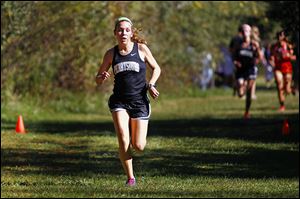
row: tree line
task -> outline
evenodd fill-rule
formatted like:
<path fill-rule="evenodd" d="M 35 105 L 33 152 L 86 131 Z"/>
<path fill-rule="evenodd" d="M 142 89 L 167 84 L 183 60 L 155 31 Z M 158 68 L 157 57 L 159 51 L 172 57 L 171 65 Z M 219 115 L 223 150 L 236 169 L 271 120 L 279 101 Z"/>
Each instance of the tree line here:
<path fill-rule="evenodd" d="M 148 1 L 99 1 L 87 2 L 13 1 L 1 1 L 1 101 L 7 99 L 13 95 L 27 95 L 52 96 L 54 89 L 91 93 L 103 89 L 95 86 L 94 77 L 99 65 L 106 50 L 116 44 L 113 33 L 114 21 L 118 16 L 126 16 L 131 18 L 135 26 L 141 30 L 140 35 L 146 39 L 150 48 L 161 67 L 163 72 L 159 83 L 163 89 L 169 90 L 175 86 L 192 84 L 191 76 L 201 68 L 201 55 L 205 52 L 210 52 L 216 62 L 222 59 L 220 51 L 220 46 L 228 46 L 229 40 L 236 34 L 238 27 L 241 23 L 247 23 L 258 26 L 261 31 L 263 39 L 272 39 L 276 30 L 285 28 L 292 33 L 299 31 L 298 2 L 284 2 L 242 1 L 238 2 L 224 1 L 164 1 L 160 2 Z M 277 12 L 286 12 L 279 18 Z M 282 10 L 283 5 L 286 9 Z"/>

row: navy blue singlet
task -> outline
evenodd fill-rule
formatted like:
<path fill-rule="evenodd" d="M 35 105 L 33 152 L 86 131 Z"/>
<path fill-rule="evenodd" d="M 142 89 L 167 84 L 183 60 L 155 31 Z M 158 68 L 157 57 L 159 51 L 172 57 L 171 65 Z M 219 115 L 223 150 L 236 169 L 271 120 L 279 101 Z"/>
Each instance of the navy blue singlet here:
<path fill-rule="evenodd" d="M 258 55 L 256 50 L 254 50 L 252 43 L 250 45 L 244 48 L 243 49 L 242 45 L 241 45 L 238 51 L 238 55 L 237 60 L 241 62 L 243 68 L 251 68 L 255 67 L 255 59 Z"/>
<path fill-rule="evenodd" d="M 134 43 L 132 51 L 128 54 L 123 56 L 119 52 L 117 44 L 114 48 L 114 55 L 112 63 L 113 72 L 115 77 L 114 84 L 113 94 L 116 98 L 124 100 L 139 100 L 145 97 L 147 91 L 146 82 L 146 63 L 143 61 L 141 59 L 138 52 L 138 43 Z"/>

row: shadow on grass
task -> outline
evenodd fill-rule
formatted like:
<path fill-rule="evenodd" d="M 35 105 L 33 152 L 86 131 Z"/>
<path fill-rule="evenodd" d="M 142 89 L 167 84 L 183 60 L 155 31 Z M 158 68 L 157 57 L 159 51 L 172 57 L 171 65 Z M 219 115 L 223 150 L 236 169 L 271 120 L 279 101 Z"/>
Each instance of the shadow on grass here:
<path fill-rule="evenodd" d="M 19 149 L 13 149 L 8 148 L 4 149 L 1 149 L 1 167 L 10 167 L 17 174 L 24 175 L 24 168 L 28 167 L 26 173 L 29 174 L 42 174 L 58 176 L 63 175 L 78 175 L 89 172 L 96 173 L 101 173 L 116 174 L 118 175 L 123 173 L 120 162 L 118 158 L 117 150 L 114 152 L 103 151 L 99 150 L 88 153 L 74 152 L 69 152 L 67 148 L 63 151 L 59 152 L 58 151 L 40 150 L 36 150 L 23 148 Z M 20 170 L 15 168 L 20 167 Z"/>
<path fill-rule="evenodd" d="M 97 135 L 101 135 L 102 133 L 106 134 L 115 135 L 114 130 L 113 122 L 88 122 L 68 121 L 26 121 L 25 125 L 26 131 L 34 133 L 43 134 L 43 133 L 56 134 L 70 134 L 75 136 L 78 135 L 91 135 L 89 136 Z M 14 130 L 15 126 L 15 124 L 10 121 L 5 121 L 5 120 L 1 122 L 2 124 L 1 129 L 4 130 Z"/>
<path fill-rule="evenodd" d="M 241 148 L 245 153 L 238 154 L 225 152 L 205 153 L 198 152 L 194 153 L 187 153 L 183 151 L 152 150 L 145 156 L 140 157 L 137 162 L 136 168 L 142 173 L 146 175 L 149 174 L 154 176 L 159 175 L 188 177 L 191 176 L 206 176 L 236 178 L 254 178 L 258 179 L 263 178 L 294 178 L 299 176 L 299 151 L 277 150 L 271 150 L 263 148 L 252 148 Z"/>
<path fill-rule="evenodd" d="M 158 150 L 149 150 L 143 155 L 134 158 L 135 173 L 140 176 L 178 176 L 182 177 L 199 176 L 216 177 L 239 178 L 253 178 L 257 179 L 266 178 L 296 178 L 299 174 L 299 152 L 286 150 L 271 150 L 263 148 L 241 148 L 245 153 L 241 154 L 218 152 L 204 153 L 200 152 L 190 153 L 180 150 L 170 150 L 166 149 Z M 18 149 L 13 149 L 7 148 L 1 150 L 1 166 L 4 172 L 6 167 L 16 175 L 46 175 L 59 176 L 63 175 L 70 176 L 84 175 L 88 173 L 93 174 L 116 175 L 120 175 L 124 174 L 120 163 L 118 157 L 117 151 L 113 152 L 109 152 L 102 150 L 94 151 L 90 153 L 70 152 L 66 151 L 62 152 L 44 150 Z"/>
<path fill-rule="evenodd" d="M 184 119 L 157 120 L 151 119 L 149 123 L 149 129 L 148 136 L 188 137 L 224 138 L 258 141 L 261 142 L 299 142 L 299 113 L 292 113 L 294 114 L 277 115 L 273 115 L 263 118 L 258 117 L 247 120 L 239 118 L 223 118 L 225 119 L 214 118 Z M 74 136 L 98 136 L 105 135 L 116 136 L 114 129 L 113 122 L 92 122 L 86 121 L 82 122 L 74 121 L 40 121 L 36 122 L 30 121 L 26 121 L 26 128 L 29 132 L 41 134 L 64 134 Z M 1 130 L 14 130 L 16 124 L 9 121 L 1 120 Z M 282 131 L 283 121 L 288 118 L 290 129 L 290 136 L 283 136 Z"/>
<path fill-rule="evenodd" d="M 284 115 L 268 118 L 256 118 L 247 120 L 241 119 L 226 119 L 206 118 L 192 119 L 168 120 L 150 121 L 149 130 L 149 136 L 153 136 L 188 137 L 219 138 L 226 138 L 270 143 L 279 142 L 292 142 L 299 143 L 299 114 L 291 114 L 289 115 Z M 287 137 L 282 135 L 282 130 L 284 119 L 288 119 L 290 129 L 290 133 Z"/>
<path fill-rule="evenodd" d="M 208 153 L 198 152 L 193 153 L 178 149 L 173 149 L 169 148 L 161 149 L 157 149 L 146 151 L 144 155 L 135 158 L 135 168 L 140 174 L 148 176 L 180 176 L 184 177 L 195 176 L 217 176 L 247 178 L 294 178 L 299 176 L 299 151 L 285 150 L 275 150 L 257 147 L 245 147 L 240 149 L 246 153 L 231 152 L 213 151 Z M 264 143 L 299 143 L 299 126 L 298 122 L 299 118 L 299 114 L 292 114 L 284 117 L 257 118 L 246 121 L 239 119 L 218 119 L 210 118 L 167 120 L 151 120 L 149 127 L 149 136 L 170 137 L 177 138 L 184 137 L 207 138 L 225 138 Z M 118 158 L 117 149 L 112 149 L 106 146 L 99 144 L 99 148 L 90 152 L 84 152 L 88 147 L 88 143 L 80 142 L 80 146 L 74 148 L 74 142 L 72 146 L 65 146 L 63 151 L 54 151 L 24 148 L 14 149 L 1 145 L 1 166 L 4 171 L 7 167 L 15 173 L 24 175 L 23 167 L 27 167 L 26 174 L 67 175 L 81 175 L 85 173 L 89 173 L 115 175 L 123 175 L 123 170 Z M 112 123 L 80 122 L 46 122 L 29 123 L 28 126 L 31 131 L 37 134 L 43 133 L 54 134 L 64 134 L 67 136 L 95 136 L 104 134 L 111 136 L 115 136 Z M 282 121 L 287 117 L 290 123 L 291 132 L 290 135 L 285 137 L 281 135 Z M 6 125 L 1 129 L 6 129 L 11 130 L 13 125 L 7 122 L 1 121 Z"/>

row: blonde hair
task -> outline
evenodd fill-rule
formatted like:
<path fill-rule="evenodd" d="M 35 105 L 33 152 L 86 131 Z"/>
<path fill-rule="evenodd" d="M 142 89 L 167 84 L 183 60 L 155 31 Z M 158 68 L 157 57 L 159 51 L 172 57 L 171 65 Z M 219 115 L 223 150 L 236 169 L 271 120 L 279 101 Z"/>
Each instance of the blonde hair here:
<path fill-rule="evenodd" d="M 147 44 L 147 41 L 146 40 L 142 38 L 138 35 L 139 33 L 142 29 L 140 27 L 139 29 L 132 27 L 133 36 L 132 36 L 131 40 L 134 42 L 145 44 Z"/>
<path fill-rule="evenodd" d="M 252 38 L 253 39 L 258 42 L 260 42 L 261 41 L 260 36 L 260 32 L 258 27 L 256 26 L 252 26 L 251 36 Z"/>
<path fill-rule="evenodd" d="M 115 32 L 120 23 L 120 22 L 124 21 L 128 21 L 126 22 L 130 23 L 132 32 L 133 32 L 133 37 L 132 35 L 131 41 L 138 43 L 147 44 L 147 41 L 139 36 L 139 32 L 143 29 L 139 28 L 136 28 L 134 27 L 132 22 L 129 18 L 125 17 L 120 17 L 115 20 L 115 25 L 114 32 Z"/>

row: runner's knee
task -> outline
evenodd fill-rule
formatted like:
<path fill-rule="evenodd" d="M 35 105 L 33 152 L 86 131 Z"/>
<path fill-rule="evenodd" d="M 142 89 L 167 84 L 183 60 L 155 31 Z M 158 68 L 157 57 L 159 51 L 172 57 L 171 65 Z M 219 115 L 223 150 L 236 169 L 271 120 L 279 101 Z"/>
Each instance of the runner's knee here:
<path fill-rule="evenodd" d="M 144 149 L 146 145 L 146 141 L 142 142 L 139 142 L 133 143 L 133 146 L 136 151 L 142 152 Z"/>

